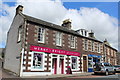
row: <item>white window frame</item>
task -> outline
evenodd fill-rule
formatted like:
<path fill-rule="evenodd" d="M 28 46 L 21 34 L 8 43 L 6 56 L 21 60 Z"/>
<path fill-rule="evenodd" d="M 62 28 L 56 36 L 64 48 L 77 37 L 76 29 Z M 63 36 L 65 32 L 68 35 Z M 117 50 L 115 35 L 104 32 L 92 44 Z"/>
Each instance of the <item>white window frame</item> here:
<path fill-rule="evenodd" d="M 62 46 L 62 33 L 60 32 L 56 32 L 56 45 L 58 46 Z"/>
<path fill-rule="evenodd" d="M 91 51 L 94 52 L 94 41 L 91 41 Z"/>
<path fill-rule="evenodd" d="M 38 38 L 39 40 L 39 32 L 40 34 L 39 29 L 44 30 L 40 32 L 42 32 L 42 37 L 43 37 L 42 41 L 37 40 L 39 41 L 37 42 L 42 43 L 46 42 L 45 41 L 45 28 L 41 27 L 38 27 Z"/>
<path fill-rule="evenodd" d="M 88 48 L 88 40 L 86 38 L 84 41 L 84 48 L 87 52 Z"/>
<path fill-rule="evenodd" d="M 71 65 L 70 63 L 71 69 L 73 71 L 78 71 L 79 69 L 79 63 L 78 56 L 70 56 L 70 61 Z M 72 57 L 77 57 L 77 69 L 72 69 Z"/>
<path fill-rule="evenodd" d="M 22 30 L 22 26 L 21 25 L 18 29 L 18 37 L 17 42 L 19 43 L 21 41 L 21 37 L 22 33 L 21 35 Z"/>
<path fill-rule="evenodd" d="M 33 51 L 32 53 L 33 53 L 32 55 L 31 62 L 31 71 L 44 71 L 45 58 L 45 53 L 43 52 L 37 52 Z M 43 64 L 42 67 L 44 68 L 40 69 L 33 69 L 32 67 L 34 67 L 33 64 L 33 62 L 34 53 L 38 53 L 39 54 L 43 54 L 43 61 L 42 59 Z"/>
<path fill-rule="evenodd" d="M 100 54 L 101 50 L 101 46 L 98 42 L 98 51 Z"/>
<path fill-rule="evenodd" d="M 75 36 L 70 36 L 70 44 L 71 48 L 75 48 Z"/>

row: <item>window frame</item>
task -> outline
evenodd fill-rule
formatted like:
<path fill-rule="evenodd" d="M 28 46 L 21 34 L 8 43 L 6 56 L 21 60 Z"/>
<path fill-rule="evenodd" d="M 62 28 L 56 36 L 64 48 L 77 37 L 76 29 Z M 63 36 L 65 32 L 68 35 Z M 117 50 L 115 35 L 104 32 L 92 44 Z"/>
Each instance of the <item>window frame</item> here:
<path fill-rule="evenodd" d="M 45 53 L 43 52 L 39 52 L 33 51 L 33 53 L 31 59 L 31 71 L 44 71 L 44 67 L 45 59 Z M 34 68 L 33 63 L 34 55 L 35 53 L 42 54 L 43 54 L 42 63 L 43 63 L 42 68 L 43 69 L 34 69 L 33 66 Z"/>
<path fill-rule="evenodd" d="M 37 40 L 40 44 L 41 43 L 45 43 L 45 28 L 40 26 L 38 26 L 37 37 L 38 35 Z M 40 27 L 43 31 L 40 32 L 43 32 L 42 35 L 43 38 L 42 41 L 39 41 L 39 31 Z"/>
<path fill-rule="evenodd" d="M 84 48 L 87 52 L 88 48 L 88 40 L 86 38 L 84 41 Z"/>
<path fill-rule="evenodd" d="M 78 56 L 70 56 L 70 60 L 71 64 L 69 65 L 71 65 L 71 69 L 72 71 L 76 71 L 79 70 L 79 63 Z M 77 59 L 76 64 L 77 62 L 77 68 L 76 69 L 72 69 L 72 57 L 76 57 Z"/>
<path fill-rule="evenodd" d="M 21 42 L 21 38 L 22 32 L 22 26 L 23 25 L 19 26 L 18 31 L 17 43 Z"/>
<path fill-rule="evenodd" d="M 76 47 L 75 43 L 76 43 L 75 39 L 76 41 L 75 36 L 72 36 L 71 34 L 70 39 L 70 46 L 71 48 L 75 48 Z M 72 46 L 72 44 L 73 44 L 73 45 Z"/>
<path fill-rule="evenodd" d="M 95 51 L 94 48 L 94 41 L 91 41 L 91 51 L 94 52 Z"/>
<path fill-rule="evenodd" d="M 58 31 L 56 32 L 56 39 L 55 39 L 56 41 L 55 41 L 57 46 L 62 46 L 62 37 L 64 37 L 62 36 L 62 32 L 60 32 Z M 57 41 L 58 40 L 58 41 Z M 57 43 L 58 42 L 58 43 Z"/>

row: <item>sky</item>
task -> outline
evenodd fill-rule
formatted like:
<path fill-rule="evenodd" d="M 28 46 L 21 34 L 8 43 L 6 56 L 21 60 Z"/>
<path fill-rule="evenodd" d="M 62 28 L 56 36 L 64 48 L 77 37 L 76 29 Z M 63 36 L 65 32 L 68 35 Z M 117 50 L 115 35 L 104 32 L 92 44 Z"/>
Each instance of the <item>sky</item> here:
<path fill-rule="evenodd" d="M 63 20 L 68 19 L 68 18 L 72 20 L 72 29 L 76 30 L 81 29 L 93 30 L 95 32 L 95 36 L 98 40 L 103 41 L 106 37 L 108 41 L 114 48 L 118 49 L 118 2 L 62 2 L 58 0 L 47 0 L 41 1 L 37 0 L 36 2 L 33 0 L 25 0 L 24 2 L 20 0 L 16 0 L 13 2 L 3 2 L 1 7 L 0 8 L 0 20 L 2 25 L 0 25 L 0 36 L 2 36 L 2 38 L 0 41 L 0 47 L 5 47 L 7 35 L 7 33 L 9 29 L 15 14 L 15 8 L 20 4 L 24 6 L 24 8 L 23 13 L 37 18 L 46 21 L 56 24 L 61 25 Z"/>

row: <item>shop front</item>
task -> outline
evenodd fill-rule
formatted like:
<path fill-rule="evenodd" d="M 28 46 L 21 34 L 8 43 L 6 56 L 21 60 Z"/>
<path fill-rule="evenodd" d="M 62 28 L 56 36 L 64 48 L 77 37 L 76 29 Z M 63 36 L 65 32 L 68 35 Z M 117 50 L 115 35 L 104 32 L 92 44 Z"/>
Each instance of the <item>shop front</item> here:
<path fill-rule="evenodd" d="M 48 47 L 33 46 L 34 45 L 30 46 L 30 51 L 32 52 L 28 52 L 31 54 L 31 63 L 30 61 L 31 66 L 29 68 L 31 72 L 38 74 L 38 72 L 40 72 L 39 74 L 45 75 L 56 74 L 66 74 L 67 72 L 67 66 L 70 66 L 73 71 L 76 70 L 76 71 L 78 70 L 79 72 L 79 67 L 80 59 L 79 61 L 80 55 L 80 53 L 76 52 L 69 51 L 57 49 L 47 48 Z"/>
<path fill-rule="evenodd" d="M 93 68 L 94 64 L 100 62 L 101 60 L 101 56 L 90 54 L 88 54 L 88 72 L 93 72 Z"/>

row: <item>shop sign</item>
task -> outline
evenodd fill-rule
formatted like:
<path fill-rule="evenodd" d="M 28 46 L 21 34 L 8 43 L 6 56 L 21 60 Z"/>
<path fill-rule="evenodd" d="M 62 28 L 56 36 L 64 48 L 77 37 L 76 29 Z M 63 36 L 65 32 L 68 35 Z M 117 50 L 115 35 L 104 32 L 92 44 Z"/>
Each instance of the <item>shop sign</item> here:
<path fill-rule="evenodd" d="M 66 55 L 76 56 L 80 56 L 80 53 L 76 52 L 69 51 L 57 49 L 48 48 L 44 47 L 36 46 L 31 45 L 30 48 L 30 50 L 34 51 L 41 52 L 53 53 L 57 54 Z"/>
<path fill-rule="evenodd" d="M 88 54 L 88 57 L 92 57 L 101 58 L 101 56 L 93 55 L 92 54 Z"/>

